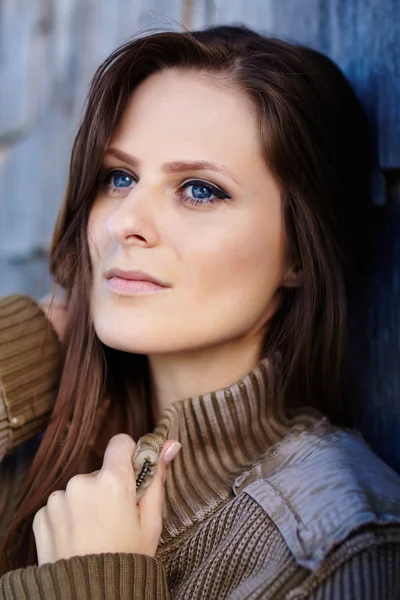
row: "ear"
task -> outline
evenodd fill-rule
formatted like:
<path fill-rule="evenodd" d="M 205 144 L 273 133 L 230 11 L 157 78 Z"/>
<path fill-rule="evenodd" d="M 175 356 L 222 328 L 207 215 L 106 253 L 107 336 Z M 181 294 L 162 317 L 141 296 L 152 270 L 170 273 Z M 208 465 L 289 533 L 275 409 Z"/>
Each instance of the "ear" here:
<path fill-rule="evenodd" d="M 282 283 L 282 287 L 289 288 L 296 288 L 301 286 L 302 282 L 302 272 L 299 266 L 295 265 L 294 266 L 288 267 Z"/>

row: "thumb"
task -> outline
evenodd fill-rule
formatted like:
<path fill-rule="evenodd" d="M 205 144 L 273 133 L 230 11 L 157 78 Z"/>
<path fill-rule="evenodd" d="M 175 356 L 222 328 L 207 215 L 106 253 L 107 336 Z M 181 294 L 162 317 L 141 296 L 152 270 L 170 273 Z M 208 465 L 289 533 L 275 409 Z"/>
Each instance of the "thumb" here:
<path fill-rule="evenodd" d="M 182 447 L 180 443 L 169 439 L 164 445 L 161 453 L 156 475 L 142 498 L 138 504 L 140 515 L 140 519 L 142 524 L 146 529 L 149 525 L 153 530 L 156 525 L 161 535 L 162 521 L 162 512 L 164 500 L 164 487 L 168 466 L 177 455 Z"/>
<path fill-rule="evenodd" d="M 136 445 L 133 439 L 127 434 L 121 433 L 113 436 L 109 441 L 104 455 L 102 467 L 99 474 L 109 471 L 115 475 L 134 480 L 134 475 L 131 462 L 131 458 L 135 450 Z"/>

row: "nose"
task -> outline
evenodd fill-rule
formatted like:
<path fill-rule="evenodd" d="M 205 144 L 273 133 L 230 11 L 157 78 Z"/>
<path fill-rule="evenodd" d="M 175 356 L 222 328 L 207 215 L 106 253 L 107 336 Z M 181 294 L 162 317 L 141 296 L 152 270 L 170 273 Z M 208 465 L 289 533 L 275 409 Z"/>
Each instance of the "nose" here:
<path fill-rule="evenodd" d="M 112 239 L 121 246 L 131 245 L 152 246 L 156 244 L 158 239 L 158 234 L 155 219 L 155 194 L 145 190 L 144 188 L 138 189 L 139 185 L 136 185 L 126 197 L 122 199 L 113 206 L 111 211 L 107 218 L 107 230 Z"/>

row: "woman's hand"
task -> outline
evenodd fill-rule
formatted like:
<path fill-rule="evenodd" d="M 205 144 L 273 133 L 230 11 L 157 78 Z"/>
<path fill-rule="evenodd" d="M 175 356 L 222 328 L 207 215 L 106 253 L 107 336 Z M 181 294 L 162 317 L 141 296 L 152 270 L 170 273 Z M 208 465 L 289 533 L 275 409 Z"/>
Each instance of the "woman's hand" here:
<path fill-rule="evenodd" d="M 180 450 L 180 443 L 167 441 L 163 447 L 157 472 L 151 484 L 138 505 L 136 501 L 136 482 L 131 460 L 136 444 L 128 434 L 118 434 L 111 438 L 106 449 L 101 470 L 92 473 L 76 475 L 68 483 L 65 491 L 56 491 L 51 494 L 46 505 L 37 512 L 34 518 L 33 527 L 38 557 L 38 566 L 79 555 L 107 553 L 136 553 L 151 556 L 155 555 L 162 529 L 162 511 L 164 499 L 164 488 L 167 466 Z"/>
<path fill-rule="evenodd" d="M 38 303 L 41 308 L 51 323 L 60 341 L 62 341 L 66 322 L 67 300 L 67 296 L 65 290 L 59 286 L 56 286 L 56 291 L 54 295 L 51 292 L 39 300 Z"/>

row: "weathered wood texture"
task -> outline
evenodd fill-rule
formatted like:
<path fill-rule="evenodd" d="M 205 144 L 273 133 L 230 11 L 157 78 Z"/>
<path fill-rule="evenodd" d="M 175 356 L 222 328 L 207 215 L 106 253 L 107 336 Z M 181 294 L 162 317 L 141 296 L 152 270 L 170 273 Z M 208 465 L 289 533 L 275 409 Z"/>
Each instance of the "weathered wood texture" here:
<path fill-rule="evenodd" d="M 388 175 L 389 185 L 389 201 L 375 235 L 374 256 L 369 284 L 360 294 L 360 302 L 358 314 L 353 312 L 351 343 L 351 360 L 359 385 L 360 394 L 356 404 L 357 421 L 363 433 L 377 453 L 400 473 L 400 177 L 396 176 L 397 183 L 389 181 L 393 178 Z"/>
<path fill-rule="evenodd" d="M 206 2 L 194 3 L 194 26 L 199 28 L 216 23 L 242 23 L 264 33 L 296 41 L 315 48 L 327 54 L 341 66 L 364 102 L 372 121 L 376 123 L 379 143 L 379 159 L 381 168 L 400 168 L 400 137 L 397 132 L 400 119 L 400 1 L 392 0 L 250 0 L 243 2 L 228 0 L 216 0 L 209 4 L 207 16 L 201 8 Z"/>
<path fill-rule="evenodd" d="M 379 169 L 375 177 L 375 200 L 385 214 L 377 231 L 371 281 L 360 297 L 360 309 L 352 325 L 352 355 L 362 394 L 357 404 L 358 421 L 363 432 L 376 451 L 391 464 L 400 470 L 400 70 L 400 1 L 394 0 L 195 0 L 0 0 L 0 295 L 16 292 L 28 293 L 38 297 L 50 286 L 46 270 L 46 255 L 56 215 L 64 192 L 70 149 L 90 79 L 99 63 L 120 43 L 148 28 L 180 29 L 183 23 L 190 28 L 202 28 L 208 25 L 243 23 L 265 33 L 294 40 L 319 49 L 333 58 L 348 76 L 365 107 L 377 137 Z"/>
<path fill-rule="evenodd" d="M 4 260 L 29 259 L 33 253 L 47 249 L 65 186 L 71 146 L 91 77 L 102 60 L 122 42 L 146 29 L 177 29 L 180 25 L 180 4 L 174 0 L 40 0 L 3 0 L 0 4 L 0 154 L 0 257 Z"/>

